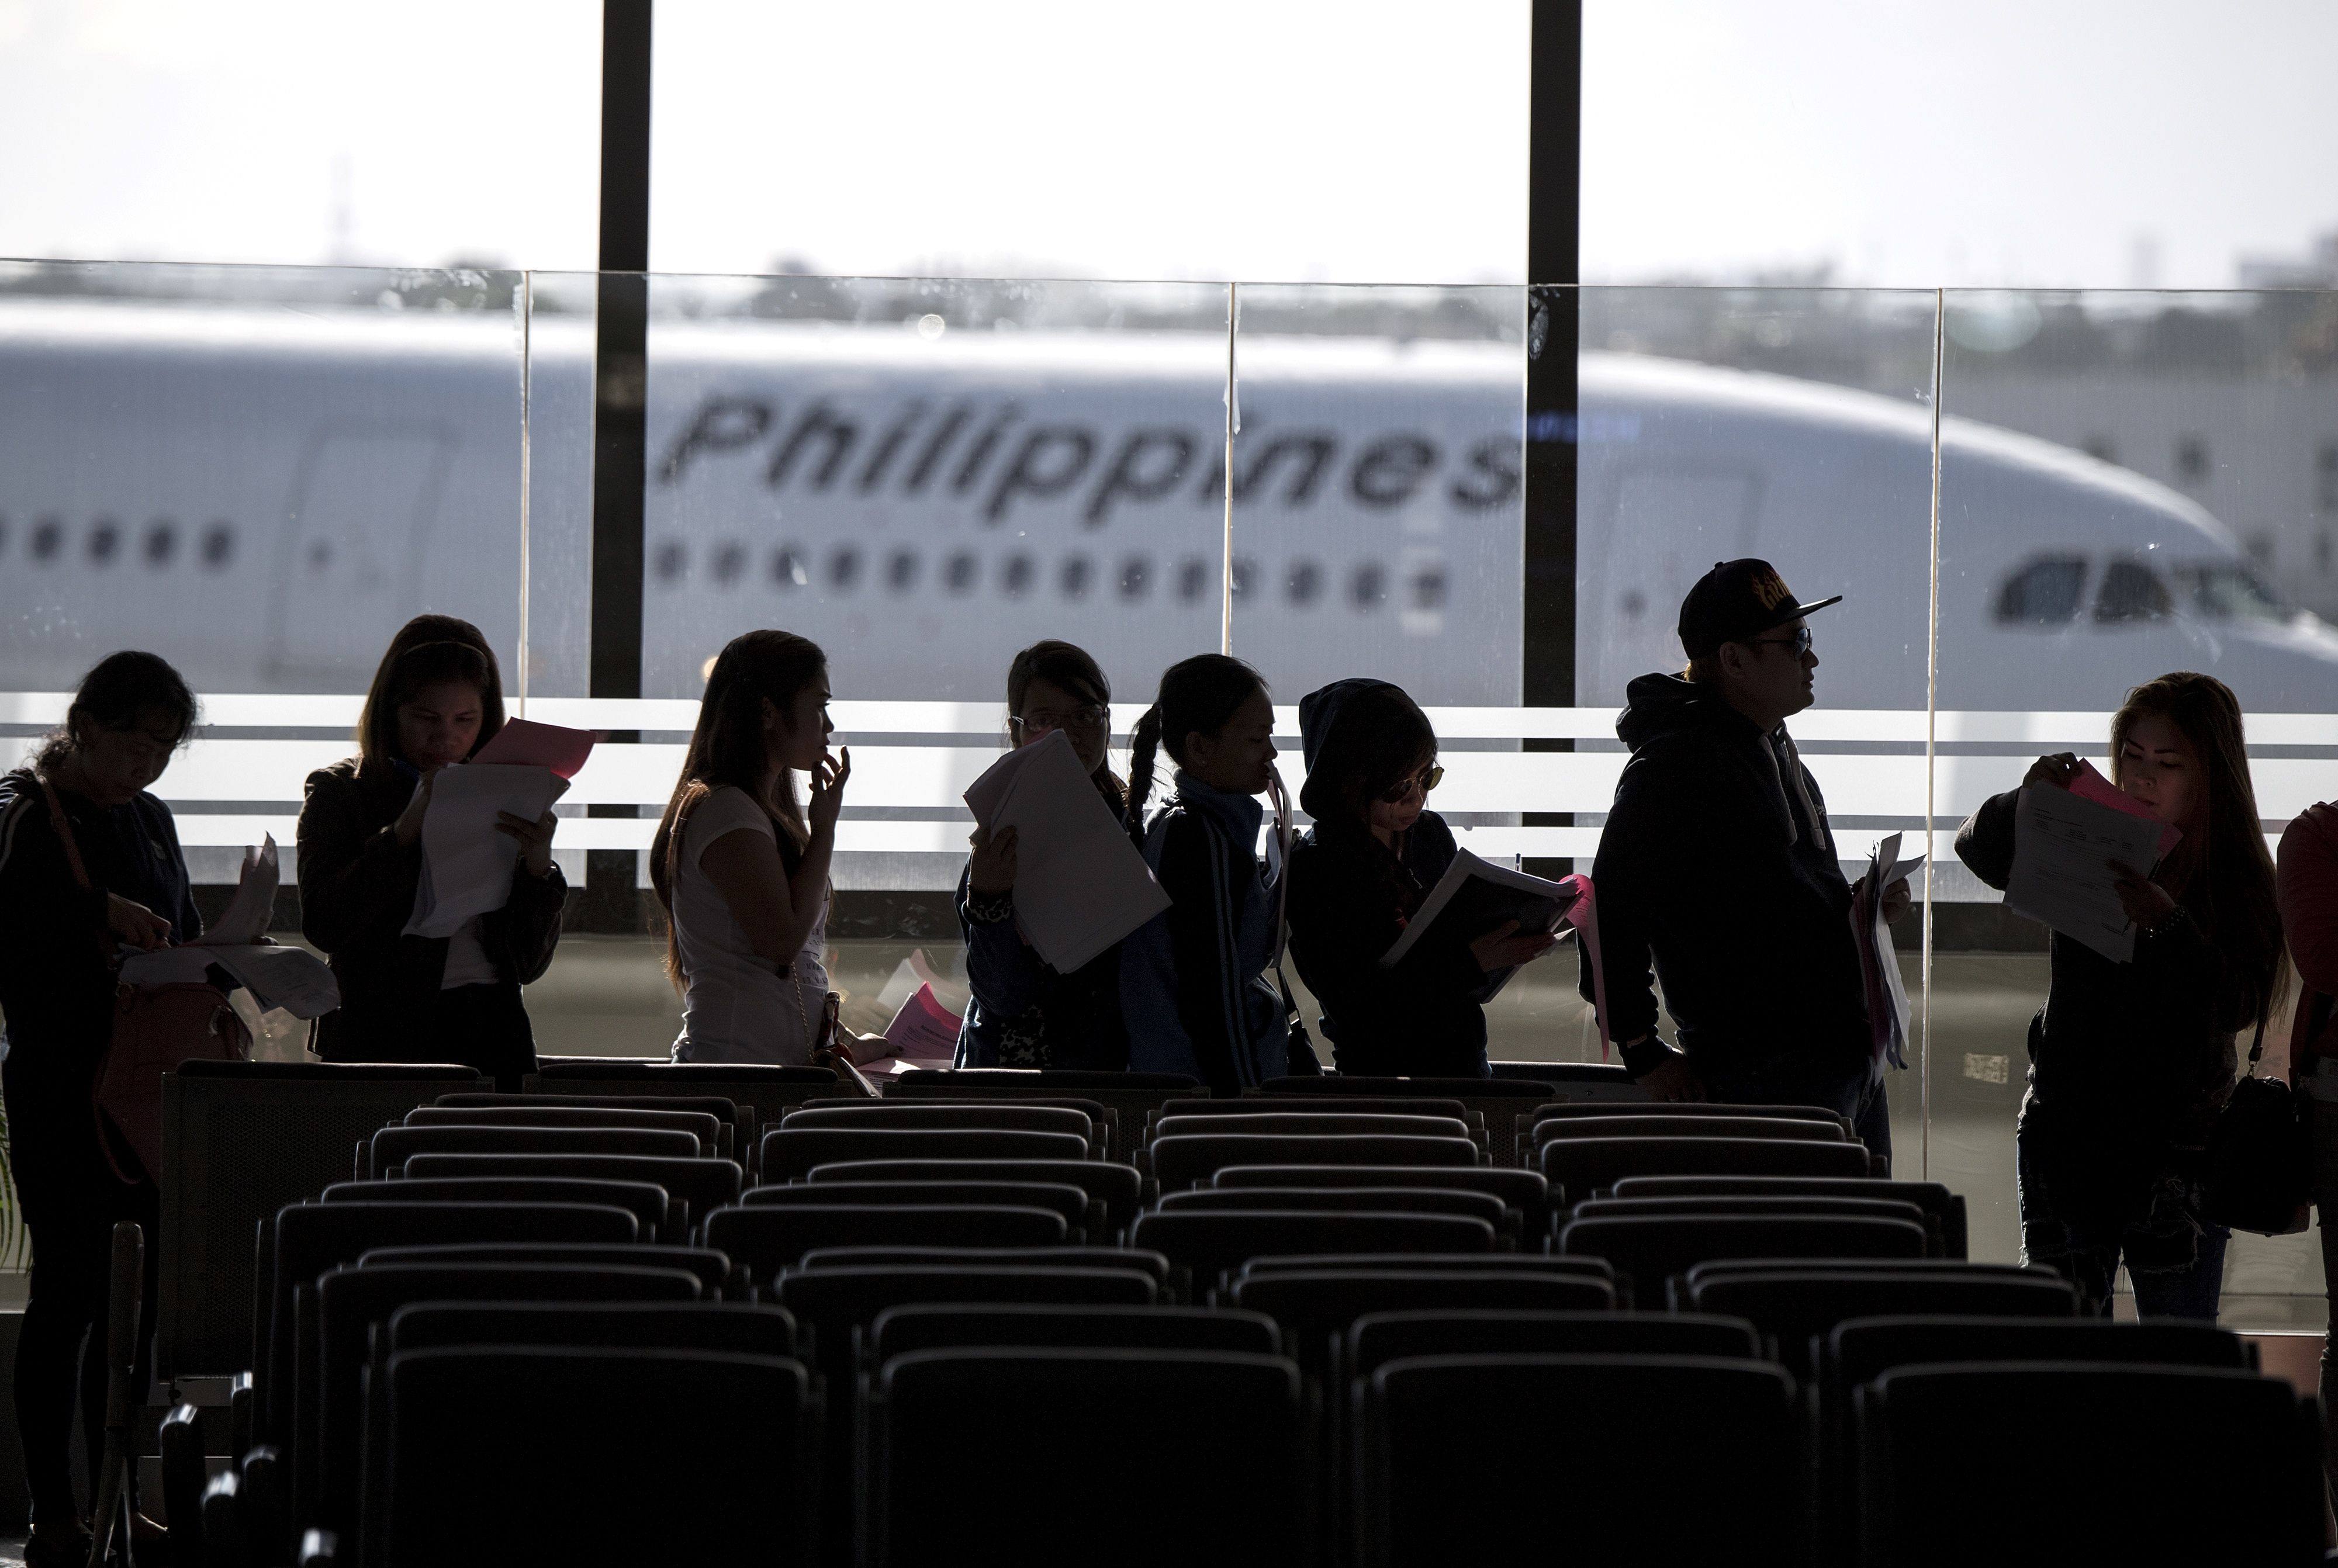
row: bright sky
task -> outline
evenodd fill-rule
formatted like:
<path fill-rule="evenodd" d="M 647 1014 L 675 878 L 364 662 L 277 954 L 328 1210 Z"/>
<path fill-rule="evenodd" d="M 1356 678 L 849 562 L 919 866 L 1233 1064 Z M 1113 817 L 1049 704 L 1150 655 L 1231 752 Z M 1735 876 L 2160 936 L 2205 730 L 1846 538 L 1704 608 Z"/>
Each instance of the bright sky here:
<path fill-rule="evenodd" d="M 771 0 L 660 0 L 653 265 L 667 270 L 761 270 L 786 256 L 822 270 L 1468 282 L 1524 277 L 1528 0 L 1191 0 L 1169 9 L 1068 0 L 900 0 L 883 5 Z M 2328 0 L 2249 0 L 2208 15 L 2172 0 L 1586 0 L 1584 264 L 1588 279 L 1743 279 L 1825 263 L 1850 283 L 2226 287 L 2240 252 L 2293 253 L 2338 223 L 2338 6 Z M 476 0 L 436 13 L 278 0 L 0 0 L 0 255 L 434 265 L 459 257 L 553 269 L 592 265 L 599 6 L 594 0 Z"/>

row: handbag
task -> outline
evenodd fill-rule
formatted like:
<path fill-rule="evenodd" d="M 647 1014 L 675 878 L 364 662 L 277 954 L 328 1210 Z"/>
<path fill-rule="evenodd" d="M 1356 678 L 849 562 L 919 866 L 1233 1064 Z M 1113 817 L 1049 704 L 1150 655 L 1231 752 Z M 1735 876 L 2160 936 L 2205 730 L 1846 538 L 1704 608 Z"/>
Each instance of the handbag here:
<path fill-rule="evenodd" d="M 2284 1081 L 2256 1075 L 2264 1043 L 2264 1021 L 2260 1017 L 2248 1060 L 2248 1073 L 2236 1083 L 2210 1132 L 2202 1204 L 2205 1219 L 2231 1228 L 2267 1235 L 2284 1235 L 2304 1230 L 2311 1214 L 2311 1153 L 2304 1102 Z"/>
<path fill-rule="evenodd" d="M 109 971 L 116 975 L 111 1031 L 93 1090 L 93 1112 L 101 1147 L 118 1181 L 133 1185 L 142 1180 L 159 1183 L 162 1169 L 162 1079 L 189 1060 L 248 1061 L 251 1037 L 223 991 L 210 984 L 187 982 L 142 987 L 119 981 L 120 962 L 103 926 L 96 938 Z M 85 892 L 95 892 L 54 786 L 41 779 L 54 829 L 76 884 Z"/>

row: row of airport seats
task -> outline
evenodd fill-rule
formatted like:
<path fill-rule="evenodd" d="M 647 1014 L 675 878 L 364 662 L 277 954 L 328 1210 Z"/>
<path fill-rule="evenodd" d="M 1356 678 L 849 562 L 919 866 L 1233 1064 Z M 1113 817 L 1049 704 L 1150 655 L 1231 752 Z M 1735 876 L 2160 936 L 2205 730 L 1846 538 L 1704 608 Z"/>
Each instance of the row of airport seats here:
<path fill-rule="evenodd" d="M 1658 1562 L 1938 1563 L 2043 1552 L 2149 1560 L 2184 1542 L 2225 1560 L 2314 1561 L 2320 1529 L 2310 1411 L 2217 1329 L 2078 1322 L 2071 1287 L 2047 1271 L 1963 1262 L 1963 1211 L 1944 1188 L 1878 1177 L 1839 1120 L 1785 1107 L 1705 1118 L 1626 1099 L 1567 1101 L 1547 1081 L 1517 1096 L 1337 1090 L 1210 1102 L 1191 1081 L 1061 1073 L 904 1073 L 874 1102 L 828 1079 L 779 1085 L 643 1063 L 621 1083 L 546 1073 L 518 1097 L 454 1087 L 341 1141 L 338 1167 L 256 1227 L 246 1379 L 231 1398 L 232 1462 L 204 1485 L 204 1412 L 183 1404 L 163 1424 L 164 1489 L 182 1563 L 725 1561 L 918 1563 L 999 1556 L 1388 1564 L 1475 1560 L 1514 1548 Z M 2011 1480 L 1973 1506 L 1974 1455 L 2012 1444 Z M 2220 1465 L 2271 1503 L 2244 1520 L 2218 1505 Z M 1855 1152 L 1862 1166 L 1804 1170 L 1781 1149 Z M 1496 1162 L 1494 1103 L 1522 1161 Z"/>

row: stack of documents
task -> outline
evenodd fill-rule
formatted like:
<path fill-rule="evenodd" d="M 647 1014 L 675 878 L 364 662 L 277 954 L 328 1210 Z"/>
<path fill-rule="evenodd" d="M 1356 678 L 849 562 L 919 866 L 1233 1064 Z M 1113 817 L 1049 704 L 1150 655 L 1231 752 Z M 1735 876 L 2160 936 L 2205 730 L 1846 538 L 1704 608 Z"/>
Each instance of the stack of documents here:
<path fill-rule="evenodd" d="M 497 829 L 499 814 L 506 812 L 533 823 L 549 809 L 563 787 L 552 770 L 542 765 L 475 762 L 444 768 L 433 776 L 421 832 L 422 871 L 406 934 L 428 937 L 450 937 L 473 917 L 502 908 L 508 901 L 519 852 L 517 840 Z"/>
<path fill-rule="evenodd" d="M 270 836 L 260 847 L 248 847 L 238 888 L 226 911 L 199 941 L 126 956 L 120 971 L 123 983 L 142 986 L 202 983 L 210 967 L 217 965 L 245 987 L 263 1011 L 280 1008 L 301 1019 L 311 1019 L 339 1006 L 339 989 L 329 969 L 313 955 L 297 946 L 270 945 L 264 941 L 280 878 L 277 848 Z"/>
<path fill-rule="evenodd" d="M 1887 889 L 1908 877 L 1923 865 L 1925 857 L 1899 858 L 1902 836 L 1894 833 L 1878 841 L 1852 901 L 1851 920 L 1862 969 L 1865 1004 L 1870 1023 L 1875 1070 L 1880 1073 L 1883 1062 L 1905 1070 L 1907 1063 L 1905 1051 L 1910 1035 L 1911 1010 L 1896 956 L 1893 941 L 1881 910 Z"/>
<path fill-rule="evenodd" d="M 2146 809 L 2087 768 L 2069 789 L 2041 781 L 2022 789 L 2017 804 L 2015 853 L 2006 891 L 2006 906 L 2120 964 L 2133 960 L 2136 932 L 2117 891 L 2116 862 L 2147 873 L 2181 835 L 2148 815 Z"/>

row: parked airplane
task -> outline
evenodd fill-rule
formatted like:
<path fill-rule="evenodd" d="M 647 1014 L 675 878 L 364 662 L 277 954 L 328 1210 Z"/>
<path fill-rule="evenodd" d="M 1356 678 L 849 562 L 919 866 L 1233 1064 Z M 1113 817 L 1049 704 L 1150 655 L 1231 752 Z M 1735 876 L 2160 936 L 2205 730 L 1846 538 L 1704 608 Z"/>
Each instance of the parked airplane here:
<path fill-rule="evenodd" d="M 1290 699 L 1339 674 L 1381 673 L 1433 703 L 1503 705 L 1518 701 L 1523 596 L 1520 350 L 1499 343 L 1255 336 L 1243 341 L 1231 531 L 1225 519 L 1223 338 L 1157 330 L 917 333 L 783 320 L 659 321 L 651 340 L 643 693 L 692 696 L 707 655 L 740 629 L 782 624 L 829 647 L 840 695 L 991 701 L 1011 651 L 1049 633 L 1091 645 L 1135 701 L 1169 661 L 1218 644 L 1221 575 L 1231 555 L 1236 648 Z M 583 692 L 589 581 L 590 325 L 539 317 L 530 344 L 525 470 L 518 349 L 508 323 L 473 318 L 0 299 L 0 652 L 15 689 L 60 689 L 112 647 L 152 646 L 207 691 L 359 691 L 394 626 L 423 607 L 465 614 L 515 648 L 525 574 L 532 691 Z M 1819 629 L 1828 706 L 1922 707 L 1931 542 L 1930 411 L 1863 392 L 1628 355 L 1586 354 L 1581 368 L 1577 674 L 1582 701 L 1614 702 L 1631 674 L 1678 664 L 1672 608 L 1714 559 L 1763 554 L 1803 591 L 1848 595 Z M 2176 493 L 2067 449 L 1951 419 L 1944 427 L 1940 548 L 1940 701 L 1953 707 L 2104 709 L 2136 678 L 2186 665 L 2224 674 L 2253 708 L 2322 707 L 2338 668 L 2338 632 L 2278 605 L 2215 520 Z"/>

